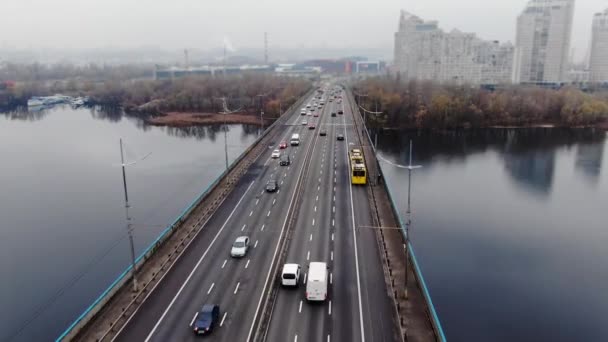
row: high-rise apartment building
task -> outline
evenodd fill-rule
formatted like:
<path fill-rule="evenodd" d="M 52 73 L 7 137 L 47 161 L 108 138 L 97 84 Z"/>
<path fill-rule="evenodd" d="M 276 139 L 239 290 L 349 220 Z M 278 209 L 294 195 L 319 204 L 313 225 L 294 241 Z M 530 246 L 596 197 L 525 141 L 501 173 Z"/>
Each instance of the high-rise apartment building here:
<path fill-rule="evenodd" d="M 574 9 L 574 0 L 530 0 L 522 13 L 518 16 L 513 71 L 513 83 L 532 83 L 561 82 L 566 80 L 570 42 Z"/>
<path fill-rule="evenodd" d="M 421 79 L 445 82 L 484 84 L 510 83 L 513 52 L 513 46 L 509 44 L 501 44 L 497 41 L 489 41 L 481 40 L 472 33 L 465 33 L 455 30 L 448 33 L 439 28 L 437 21 L 426 21 L 405 11 L 401 11 L 398 30 L 395 34 L 394 61 L 394 69 L 407 79 Z"/>
<path fill-rule="evenodd" d="M 598 13 L 594 15 L 592 27 L 591 50 L 589 64 L 589 71 L 590 81 L 595 82 L 608 82 L 608 8 L 602 13 Z"/>

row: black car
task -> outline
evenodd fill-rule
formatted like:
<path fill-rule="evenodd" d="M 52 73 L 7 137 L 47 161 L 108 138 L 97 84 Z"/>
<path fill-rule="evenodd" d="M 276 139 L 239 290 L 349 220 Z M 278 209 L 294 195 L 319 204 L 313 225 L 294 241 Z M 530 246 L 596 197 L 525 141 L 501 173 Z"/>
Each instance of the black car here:
<path fill-rule="evenodd" d="M 219 305 L 211 304 L 205 304 L 197 315 L 195 320 L 193 326 L 194 333 L 198 335 L 202 335 L 210 333 L 219 320 Z"/>
<path fill-rule="evenodd" d="M 344 114 L 343 110 L 339 110 L 338 113 L 339 114 Z"/>
<path fill-rule="evenodd" d="M 331 117 L 336 117 L 336 112 L 332 112 L 331 115 Z"/>
<path fill-rule="evenodd" d="M 267 192 L 276 192 L 278 189 L 278 184 L 276 180 L 269 180 L 266 185 L 266 188 L 265 188 Z"/>
<path fill-rule="evenodd" d="M 321 136 L 325 136 L 327 135 L 327 131 L 325 130 L 321 130 L 319 134 Z"/>
<path fill-rule="evenodd" d="M 344 135 L 342 134 L 338 134 L 337 136 L 337 140 L 342 141 L 340 140 L 344 140 Z"/>
<path fill-rule="evenodd" d="M 290 164 L 290 158 L 289 154 L 286 153 L 281 155 L 279 165 L 282 166 L 289 166 Z"/>

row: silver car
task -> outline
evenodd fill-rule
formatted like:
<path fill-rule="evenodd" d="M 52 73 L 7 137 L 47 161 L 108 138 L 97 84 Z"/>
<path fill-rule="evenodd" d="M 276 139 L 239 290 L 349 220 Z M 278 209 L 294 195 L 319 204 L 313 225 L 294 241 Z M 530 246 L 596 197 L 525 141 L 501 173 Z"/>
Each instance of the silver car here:
<path fill-rule="evenodd" d="M 235 241 L 232 246 L 231 251 L 231 256 L 234 257 L 244 257 L 247 253 L 249 246 L 249 238 L 246 236 L 239 236 Z"/>

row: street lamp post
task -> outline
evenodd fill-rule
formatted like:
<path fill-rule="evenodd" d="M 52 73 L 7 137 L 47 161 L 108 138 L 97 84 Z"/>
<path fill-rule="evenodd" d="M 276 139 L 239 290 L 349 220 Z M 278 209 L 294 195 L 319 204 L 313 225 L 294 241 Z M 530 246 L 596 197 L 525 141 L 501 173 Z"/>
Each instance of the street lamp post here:
<path fill-rule="evenodd" d="M 412 165 L 412 150 L 413 152 L 412 140 L 410 140 L 409 149 L 409 164 L 406 168 L 408 169 L 408 194 L 407 201 L 406 224 L 406 245 L 405 252 L 406 256 L 405 271 L 405 290 L 404 295 L 407 300 L 408 298 L 408 284 L 409 250 L 410 238 L 411 218 L 411 179 L 412 171 L 422 167 L 421 165 Z"/>
<path fill-rule="evenodd" d="M 137 163 L 137 161 L 127 164 L 125 163 L 124 159 L 123 144 L 122 139 L 119 140 L 120 144 L 121 162 L 122 171 L 123 185 L 125 201 L 125 207 L 127 226 L 127 230 L 129 238 L 130 244 L 131 264 L 131 268 L 133 283 L 133 291 L 136 292 L 138 288 L 137 276 L 136 267 L 134 245 L 133 227 L 130 216 L 129 211 L 130 206 L 129 204 L 128 191 L 126 177 L 126 167 Z M 139 161 L 143 160 L 148 157 L 151 153 L 148 154 L 139 160 Z"/>

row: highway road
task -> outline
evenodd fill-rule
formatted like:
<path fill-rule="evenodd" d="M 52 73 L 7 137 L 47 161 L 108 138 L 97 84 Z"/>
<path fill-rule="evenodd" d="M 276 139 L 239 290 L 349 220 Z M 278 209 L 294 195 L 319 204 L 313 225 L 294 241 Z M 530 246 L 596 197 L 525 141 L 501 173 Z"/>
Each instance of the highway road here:
<path fill-rule="evenodd" d="M 399 341 L 398 334 L 392 314 L 392 300 L 387 294 L 382 267 L 374 231 L 368 228 L 372 223 L 366 188 L 362 186 L 351 186 L 347 149 L 360 145 L 356 135 L 352 113 L 344 95 L 344 103 L 339 104 L 335 101 L 326 105 L 328 113 L 322 117 L 320 129 L 327 129 L 328 135 L 318 142 L 313 153 L 316 157 L 311 164 L 305 187 L 302 206 L 298 216 L 293 237 L 288 250 L 286 262 L 302 264 L 304 272 L 309 262 L 320 261 L 328 263 L 330 275 L 329 299 L 324 303 L 308 303 L 305 298 L 305 282 L 297 289 L 281 288 L 273 310 L 271 322 L 266 336 L 268 341 Z M 329 112 L 338 112 L 339 108 L 344 111 L 344 115 L 330 116 Z M 345 141 L 336 141 L 337 133 L 345 136 Z"/>
<path fill-rule="evenodd" d="M 287 261 L 307 265 L 309 261 L 328 261 L 332 277 L 329 301 L 321 305 L 300 304 L 304 295 L 304 285 L 294 291 L 283 289 L 279 290 L 267 336 L 267 341 L 394 341 L 396 327 L 392 319 L 392 303 L 387 293 L 374 232 L 370 229 L 357 229 L 358 226 L 369 226 L 371 221 L 365 187 L 350 187 L 346 148 L 355 140 L 351 111 L 345 106 L 345 115 L 330 117 L 330 111 L 337 109 L 337 102 L 325 104 L 319 118 L 299 115 L 299 110 L 292 114 L 281 128 L 275 130 L 274 144 L 255 161 L 217 211 L 204 226 L 176 263 L 114 339 L 118 341 L 196 341 L 191 325 L 203 304 L 220 304 L 220 323 L 208 339 L 216 341 L 246 341 L 253 338 L 253 323 L 260 314 L 265 287 L 276 284 L 276 279 L 270 279 L 270 271 L 278 253 L 278 242 L 286 234 L 288 213 L 298 207 L 296 222 L 289 247 Z M 278 160 L 270 158 L 271 151 L 282 141 L 288 141 L 292 133 L 301 133 L 301 146 L 287 148 L 281 153 L 290 153 L 291 166 L 278 166 Z M 243 235 L 250 237 L 251 247 L 245 258 L 235 259 L 230 257 L 230 249 L 236 237 Z M 267 193 L 264 189 L 268 179 L 277 179 L 280 189 L 275 193 Z M 301 124 L 302 119 L 318 124 L 314 131 Z M 295 190 L 300 181 L 304 192 L 298 201 Z M 337 133 L 346 133 L 347 141 L 336 141 Z M 323 127 L 329 134 L 323 137 L 318 134 Z M 307 154 L 311 157 L 308 167 L 304 164 Z"/>

